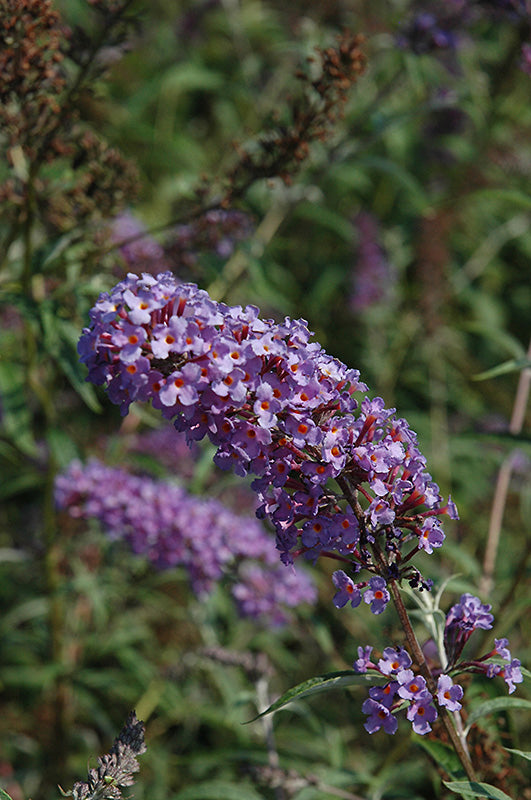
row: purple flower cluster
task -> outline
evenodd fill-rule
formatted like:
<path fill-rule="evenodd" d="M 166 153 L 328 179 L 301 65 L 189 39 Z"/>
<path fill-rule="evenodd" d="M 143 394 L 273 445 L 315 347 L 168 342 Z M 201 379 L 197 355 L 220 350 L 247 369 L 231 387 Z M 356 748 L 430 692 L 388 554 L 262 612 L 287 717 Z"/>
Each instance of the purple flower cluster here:
<path fill-rule="evenodd" d="M 347 564 L 352 575 L 363 567 L 380 579 L 369 583 L 365 599 L 378 614 L 389 597 L 385 588 L 387 580 L 405 578 L 420 588 L 428 586 L 410 560 L 419 550 L 430 554 L 444 542 L 439 516 L 458 517 L 453 501 L 443 504 L 436 484 L 425 470 L 425 460 L 417 448 L 415 433 L 377 398 L 364 397 L 359 405 L 353 394 L 368 389 L 359 379 L 359 373 L 326 354 L 318 344 L 312 342 L 305 321 L 287 318 L 281 324 L 259 318 L 257 307 L 231 307 L 218 303 L 193 284 L 180 284 L 169 272 L 156 276 L 131 274 L 108 294 L 102 294 L 91 312 L 91 325 L 83 331 L 78 348 L 93 383 L 107 385 L 108 395 L 125 416 L 132 401 L 149 401 L 193 443 L 207 435 L 217 448 L 215 463 L 225 469 L 232 468 L 239 475 L 255 474 L 253 486 L 259 497 L 258 516 L 272 521 L 282 561 L 289 564 L 299 554 L 314 560 L 321 554 L 332 555 Z M 377 547 L 382 556 L 377 562 L 372 551 Z"/>
<path fill-rule="evenodd" d="M 406 708 L 406 715 L 416 733 L 423 735 L 431 731 L 431 723 L 438 717 L 437 706 L 444 707 L 453 712 L 460 711 L 464 688 L 453 681 L 452 676 L 466 672 L 482 673 L 490 678 L 498 675 L 504 678 L 511 694 L 515 689 L 515 684 L 522 681 L 520 661 L 511 657 L 507 639 L 495 639 L 495 649 L 477 660 L 457 662 L 458 655 L 452 660 L 455 653 L 455 643 L 459 642 L 459 655 L 466 641 L 475 629 L 491 629 L 493 620 L 489 606 L 483 605 L 476 597 L 465 593 L 456 605 L 452 606 L 446 618 L 445 637 L 445 648 L 448 659 L 447 674 L 440 669 L 434 671 L 437 681 L 436 692 L 429 691 L 425 678 L 411 670 L 412 660 L 406 649 L 399 647 L 386 647 L 380 659 L 372 661 L 372 646 L 358 647 L 358 659 L 352 664 L 357 673 L 371 672 L 388 680 L 385 684 L 372 687 L 362 709 L 368 716 L 364 726 L 370 734 L 382 728 L 388 733 L 394 734 L 397 729 L 396 713 Z"/>
<path fill-rule="evenodd" d="M 269 624 L 280 624 L 286 621 L 285 607 L 294 607 L 304 602 L 313 603 L 316 598 L 315 588 L 306 573 L 279 564 L 272 538 L 256 520 L 235 515 L 216 500 L 203 500 L 190 495 L 179 486 L 141 476 L 134 476 L 120 469 L 108 467 L 95 459 L 84 465 L 76 461 L 56 479 L 55 494 L 58 507 L 65 510 L 74 518 L 97 519 L 112 539 L 126 541 L 135 553 L 146 557 L 160 570 L 182 565 L 187 570 L 193 590 L 200 595 L 209 592 L 215 583 L 226 575 L 234 576 L 233 594 L 243 615 L 261 619 Z"/>
<path fill-rule="evenodd" d="M 491 605 L 481 604 L 479 599 L 469 594 L 463 594 L 459 602 L 452 607 L 447 615 L 444 634 L 444 645 L 448 663 L 448 667 L 455 671 L 462 670 L 485 674 L 489 679 L 498 675 L 503 677 L 509 688 L 509 694 L 515 690 L 515 684 L 522 682 L 523 678 L 520 668 L 521 664 L 519 660 L 511 657 L 507 639 L 495 639 L 495 645 L 494 649 L 482 657 L 468 661 L 459 661 L 465 645 L 473 632 L 477 629 L 490 630 L 495 617 L 490 613 Z M 497 657 L 502 660 L 501 664 L 489 660 Z"/>

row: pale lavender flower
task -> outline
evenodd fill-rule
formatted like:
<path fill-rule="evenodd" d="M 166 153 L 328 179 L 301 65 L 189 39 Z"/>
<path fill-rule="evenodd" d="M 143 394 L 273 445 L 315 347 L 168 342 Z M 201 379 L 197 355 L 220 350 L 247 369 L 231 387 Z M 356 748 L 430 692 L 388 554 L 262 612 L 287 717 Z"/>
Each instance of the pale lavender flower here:
<path fill-rule="evenodd" d="M 453 712 L 461 710 L 462 704 L 459 702 L 463 695 L 463 688 L 458 684 L 454 684 L 451 678 L 447 675 L 441 674 L 438 679 L 437 692 L 437 700 L 440 706 L 444 706 L 448 708 L 448 710 Z"/>

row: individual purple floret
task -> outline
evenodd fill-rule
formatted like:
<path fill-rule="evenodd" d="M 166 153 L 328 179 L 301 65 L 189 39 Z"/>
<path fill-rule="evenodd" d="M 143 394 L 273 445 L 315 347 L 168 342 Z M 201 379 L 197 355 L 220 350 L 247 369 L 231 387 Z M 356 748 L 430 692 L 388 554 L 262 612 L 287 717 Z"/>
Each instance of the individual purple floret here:
<path fill-rule="evenodd" d="M 89 367 L 88 381 L 107 385 L 109 397 L 126 414 L 133 401 L 149 401 L 193 443 L 207 436 L 216 447 L 215 463 L 223 469 L 232 469 L 239 475 L 255 475 L 253 487 L 258 496 L 258 517 L 269 519 L 274 528 L 281 560 L 288 565 L 301 556 L 311 560 L 330 555 L 348 564 L 350 575 L 366 568 L 372 576 L 364 597 L 374 613 L 381 613 L 388 601 L 387 581 L 406 579 L 414 586 L 428 586 L 410 560 L 418 550 L 430 552 L 441 544 L 443 536 L 437 520 L 442 515 L 457 516 L 451 500 L 445 506 L 417 447 L 415 432 L 378 398 L 364 397 L 367 387 L 360 381 L 359 373 L 326 354 L 311 335 L 304 321 L 287 318 L 281 323 L 260 319 L 257 307 L 230 307 L 214 301 L 194 284 L 181 284 L 168 271 L 157 276 L 131 274 L 108 294 L 101 295 L 91 312 L 91 326 L 84 331 L 79 343 L 80 359 Z M 373 548 L 378 547 L 382 554 L 375 567 Z"/>
<path fill-rule="evenodd" d="M 390 595 L 386 587 L 386 583 L 384 579 L 380 577 L 375 577 L 369 580 L 369 587 L 365 592 L 363 598 L 365 603 L 370 604 L 372 613 L 377 615 L 383 612 L 390 599 Z"/>
<path fill-rule="evenodd" d="M 438 716 L 437 710 L 433 704 L 431 695 L 426 693 L 410 704 L 406 714 L 407 718 L 412 724 L 413 731 L 420 735 L 424 735 L 432 730 L 431 724 Z"/>
<path fill-rule="evenodd" d="M 363 704 L 362 709 L 364 713 L 369 715 L 364 725 L 365 729 L 371 734 L 383 728 L 386 733 L 393 734 L 396 732 L 398 724 L 396 718 L 385 705 L 369 697 Z"/>
<path fill-rule="evenodd" d="M 255 519 L 238 516 L 215 500 L 203 500 L 188 494 L 184 489 L 176 485 L 130 474 L 120 469 L 107 467 L 97 460 L 92 460 L 87 464 L 72 462 L 67 470 L 56 478 L 55 492 L 57 505 L 75 518 L 97 519 L 112 539 L 126 541 L 136 554 L 145 556 L 160 570 L 182 565 L 188 573 L 193 590 L 199 595 L 210 592 L 216 582 L 228 574 L 237 577 L 233 592 L 242 613 L 270 624 L 279 624 L 286 621 L 285 610 L 306 602 L 315 603 L 316 593 L 312 580 L 303 572 L 279 564 L 272 538 Z"/>
<path fill-rule="evenodd" d="M 419 675 L 415 675 L 411 669 L 400 670 L 397 676 L 397 678 L 399 685 L 398 692 L 399 696 L 405 699 L 414 701 L 429 694 L 425 679 Z"/>
<path fill-rule="evenodd" d="M 512 694 L 516 688 L 515 684 L 523 682 L 523 676 L 521 670 L 521 662 L 517 659 L 512 659 L 510 663 L 504 666 L 499 674 L 502 676 L 508 687 L 509 694 Z"/>
<path fill-rule="evenodd" d="M 361 601 L 361 593 L 358 587 L 346 574 L 343 570 L 338 570 L 333 573 L 332 579 L 334 584 L 338 590 L 333 599 L 334 605 L 338 608 L 343 608 L 349 601 L 353 608 L 357 607 Z"/>
<path fill-rule="evenodd" d="M 438 677 L 437 694 L 437 700 L 440 706 L 444 706 L 448 708 L 448 710 L 453 712 L 461 710 L 462 704 L 459 702 L 463 695 L 463 690 L 461 686 L 453 683 L 452 679 L 448 675 L 442 674 Z"/>
<path fill-rule="evenodd" d="M 406 670 L 411 666 L 412 662 L 408 652 L 403 648 L 400 647 L 394 648 L 389 647 L 384 649 L 383 654 L 383 658 L 379 659 L 378 664 L 378 668 L 381 673 L 385 675 L 395 674 L 402 670 Z"/>
<path fill-rule="evenodd" d="M 358 649 L 358 659 L 354 662 L 353 667 L 356 672 L 361 673 L 365 673 L 370 668 L 375 669 L 376 665 L 370 661 L 373 648 L 372 646 L 367 646 L 363 647 L 359 646 Z"/>

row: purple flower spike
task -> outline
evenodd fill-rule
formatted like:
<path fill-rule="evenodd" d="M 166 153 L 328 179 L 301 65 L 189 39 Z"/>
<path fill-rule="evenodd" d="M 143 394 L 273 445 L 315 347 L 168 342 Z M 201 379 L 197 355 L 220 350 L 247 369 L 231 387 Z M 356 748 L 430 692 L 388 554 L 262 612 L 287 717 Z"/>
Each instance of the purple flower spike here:
<path fill-rule="evenodd" d="M 343 608 L 349 601 L 353 608 L 357 607 L 361 601 L 361 593 L 357 585 L 342 570 L 338 570 L 333 573 L 332 579 L 338 591 L 333 598 L 334 605 L 338 608 Z"/>
<path fill-rule="evenodd" d="M 442 515 L 457 516 L 451 501 L 445 506 L 417 445 L 417 435 L 378 397 L 369 399 L 358 372 L 333 358 L 314 342 L 304 320 L 287 319 L 278 323 L 260 318 L 256 306 L 232 307 L 215 301 L 193 284 L 180 283 L 169 271 L 155 276 L 145 273 L 140 277 L 131 273 L 107 294 L 102 294 L 90 313 L 90 326 L 84 329 L 78 347 L 81 360 L 88 366 L 88 381 L 106 386 L 109 397 L 125 415 L 133 401 L 149 402 L 193 443 L 207 436 L 216 449 L 215 464 L 243 476 L 254 474 L 253 488 L 258 496 L 257 514 L 273 526 L 281 562 L 291 565 L 298 556 L 310 559 L 337 554 L 350 563 L 346 575 L 366 569 L 371 575 L 364 599 L 374 614 L 381 614 L 390 598 L 384 578 L 376 573 L 368 545 L 377 541 L 389 556 L 386 578 L 415 580 L 417 588 L 428 588 L 428 584 L 408 560 L 402 563 L 401 552 L 415 529 L 425 552 L 439 547 L 444 538 L 437 519 Z M 335 605 L 360 604 L 360 588 L 338 573 Z M 357 482 L 367 502 L 354 513 L 339 479 Z"/>
<path fill-rule="evenodd" d="M 135 554 L 146 556 L 159 570 L 182 566 L 188 573 L 193 591 L 201 597 L 210 592 L 218 581 L 228 574 L 237 581 L 233 586 L 233 593 L 241 613 L 267 624 L 279 625 L 288 620 L 285 609 L 315 600 L 315 588 L 306 574 L 291 567 L 287 568 L 279 563 L 273 539 L 257 520 L 236 515 L 216 500 L 204 500 L 188 494 L 182 487 L 143 476 L 136 476 L 93 460 L 86 465 L 73 461 L 65 472 L 57 476 L 55 486 L 56 504 L 75 518 L 97 519 L 112 539 L 126 541 Z"/>
<path fill-rule="evenodd" d="M 463 690 L 461 686 L 457 684 L 454 685 L 451 678 L 447 675 L 439 675 L 437 691 L 437 700 L 440 706 L 445 706 L 450 711 L 459 711 L 463 705 L 459 702 L 463 695 Z"/>
<path fill-rule="evenodd" d="M 369 583 L 369 587 L 365 592 L 363 598 L 365 603 L 370 604 L 372 613 L 377 615 L 383 612 L 390 599 L 390 595 L 386 587 L 386 583 L 384 579 L 380 577 L 375 577 L 370 579 Z"/>

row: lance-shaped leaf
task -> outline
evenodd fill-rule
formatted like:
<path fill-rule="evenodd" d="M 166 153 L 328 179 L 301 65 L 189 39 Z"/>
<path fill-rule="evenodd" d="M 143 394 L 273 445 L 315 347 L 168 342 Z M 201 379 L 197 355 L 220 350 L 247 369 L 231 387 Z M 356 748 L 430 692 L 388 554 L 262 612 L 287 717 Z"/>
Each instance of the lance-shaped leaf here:
<path fill-rule="evenodd" d="M 516 749 L 508 748 L 504 748 L 506 751 L 514 754 L 524 758 L 525 759 L 529 761 L 531 761 L 531 751 L 523 751 Z"/>
<path fill-rule="evenodd" d="M 453 792 L 460 793 L 466 796 L 485 798 L 487 800 L 513 800 L 511 797 L 499 789 L 489 784 L 481 782 L 457 781 L 448 782 L 444 781 L 444 785 Z"/>
<path fill-rule="evenodd" d="M 357 684 L 362 684 L 368 682 L 374 682 L 374 676 L 370 676 L 363 674 L 359 674 L 351 670 L 347 670 L 323 674 L 309 679 L 290 689 L 265 710 L 247 722 L 252 722 L 268 714 L 278 710 L 292 701 L 312 696 L 316 694 Z"/>
<path fill-rule="evenodd" d="M 522 698 L 514 697 L 500 697 L 488 701 L 475 708 L 470 714 L 467 721 L 468 723 L 465 733 L 466 736 L 473 724 L 480 718 L 496 712 L 512 709 L 531 709 L 531 701 Z"/>

